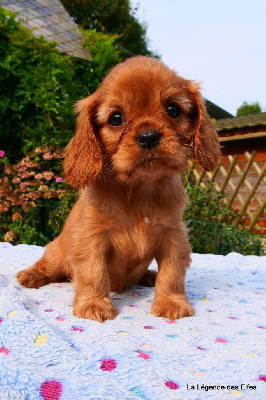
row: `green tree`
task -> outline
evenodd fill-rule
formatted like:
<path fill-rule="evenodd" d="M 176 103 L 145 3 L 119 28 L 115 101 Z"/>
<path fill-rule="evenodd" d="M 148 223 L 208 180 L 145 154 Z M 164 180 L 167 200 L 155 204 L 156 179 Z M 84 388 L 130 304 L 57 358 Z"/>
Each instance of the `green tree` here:
<path fill-rule="evenodd" d="M 262 109 L 259 103 L 257 102 L 252 103 L 244 102 L 243 103 L 237 110 L 236 116 L 238 117 L 239 116 L 252 114 L 261 113 L 262 111 Z"/>
<path fill-rule="evenodd" d="M 131 52 L 135 54 L 148 55 L 153 55 L 151 51 L 148 48 L 148 41 L 146 35 L 146 26 L 138 21 L 135 16 L 137 8 L 132 8 L 129 0 L 61 0 L 65 7 L 76 23 L 77 23 L 85 29 L 94 29 L 99 32 L 115 34 L 118 34 L 117 43 Z"/>

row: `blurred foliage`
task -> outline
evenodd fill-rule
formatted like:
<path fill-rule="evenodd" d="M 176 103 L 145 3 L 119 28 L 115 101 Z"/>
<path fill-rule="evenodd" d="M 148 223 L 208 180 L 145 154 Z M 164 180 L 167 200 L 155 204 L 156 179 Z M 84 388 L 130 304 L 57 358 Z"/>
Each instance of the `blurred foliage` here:
<path fill-rule="evenodd" d="M 129 0 L 61 0 L 63 4 L 76 23 L 85 29 L 92 29 L 107 34 L 117 34 L 117 44 L 118 44 L 136 55 L 154 55 L 148 48 L 148 41 L 146 35 L 146 26 L 137 20 L 135 15 L 138 7 L 132 7 Z"/>
<path fill-rule="evenodd" d="M 253 103 L 243 102 L 243 103 L 237 110 L 236 115 L 237 117 L 240 116 L 252 114 L 261 113 L 262 111 L 262 109 L 259 103 L 257 102 Z"/>

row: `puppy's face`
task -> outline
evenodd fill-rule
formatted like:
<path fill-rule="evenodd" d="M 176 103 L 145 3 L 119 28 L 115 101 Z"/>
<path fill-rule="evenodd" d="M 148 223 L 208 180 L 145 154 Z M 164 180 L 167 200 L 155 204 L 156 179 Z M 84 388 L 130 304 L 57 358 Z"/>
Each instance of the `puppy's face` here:
<path fill-rule="evenodd" d="M 178 76 L 160 63 L 153 63 L 151 68 L 141 68 L 130 70 L 113 71 L 103 83 L 102 92 L 102 101 L 97 109 L 96 119 L 99 130 L 100 140 L 102 141 L 105 152 L 110 155 L 113 168 L 117 173 L 118 179 L 125 180 L 153 179 L 171 173 L 171 171 L 182 170 L 191 156 L 191 149 L 190 145 L 194 134 L 197 115 L 197 110 L 190 94 L 193 89 L 188 82 Z"/>
<path fill-rule="evenodd" d="M 111 168 L 115 173 L 118 179 L 122 181 L 137 181 L 141 180 L 145 182 L 167 176 L 176 171 L 180 172 L 186 167 L 188 160 L 193 158 L 193 152 L 201 165 L 207 166 L 210 171 L 219 160 L 219 146 L 217 136 L 214 127 L 207 114 L 198 90 L 198 85 L 182 78 L 159 61 L 155 59 L 143 57 L 135 57 L 115 67 L 103 81 L 101 86 L 92 96 L 79 102 L 78 109 L 82 113 L 78 122 L 76 135 L 82 140 L 79 131 L 83 131 L 92 140 L 97 141 L 97 146 L 92 150 L 95 154 L 100 152 L 102 158 L 98 164 L 96 176 L 98 172 L 106 173 Z M 71 141 L 66 153 L 72 150 Z M 87 133 L 83 125 L 88 124 Z"/>

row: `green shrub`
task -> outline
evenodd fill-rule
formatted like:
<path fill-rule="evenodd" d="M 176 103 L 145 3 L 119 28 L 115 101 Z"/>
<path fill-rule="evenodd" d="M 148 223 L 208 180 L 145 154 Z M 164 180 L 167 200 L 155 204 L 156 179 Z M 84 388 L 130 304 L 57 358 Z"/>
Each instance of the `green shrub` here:
<path fill-rule="evenodd" d="M 237 252 L 246 255 L 263 255 L 263 248 L 261 239 L 246 231 L 238 229 L 232 225 L 228 225 L 197 220 L 190 220 L 188 223 L 190 241 L 193 252 L 197 253 L 208 254 L 208 253 L 225 255 L 231 252 Z"/>
<path fill-rule="evenodd" d="M 71 98 L 69 94 L 73 86 L 74 73 L 70 60 L 59 52 L 53 44 L 47 42 L 42 38 L 36 38 L 32 33 L 17 22 L 13 13 L 0 8 L 0 83 L 1 87 L 0 102 L 0 124 L 1 146 L 9 156 L 20 156 L 30 149 L 39 146 L 63 144 L 66 138 L 70 138 L 74 127 Z"/>
<path fill-rule="evenodd" d="M 34 245 L 44 246 L 48 243 L 49 239 L 41 232 L 40 232 L 34 227 L 30 224 L 31 222 L 27 222 L 26 220 L 16 219 L 14 222 L 8 225 L 9 231 L 6 232 L 5 236 L 5 241 L 13 243 L 13 244 L 22 243 Z"/>
<path fill-rule="evenodd" d="M 123 60 L 124 52 L 116 47 L 115 43 L 118 35 L 107 35 L 103 33 L 92 30 L 82 30 L 83 40 L 83 45 L 89 50 L 93 60 L 93 64 L 85 63 L 85 70 L 83 70 L 83 75 L 85 74 L 84 78 L 81 80 L 80 84 L 84 86 L 84 81 L 86 84 L 86 88 L 87 92 L 92 92 L 96 90 L 104 77 L 110 70 L 114 65 Z M 77 76 L 77 65 L 75 68 L 75 73 Z M 83 65 L 84 68 L 84 62 Z"/>
<path fill-rule="evenodd" d="M 21 158 L 30 151 L 39 146 L 59 146 L 63 148 L 73 135 L 75 124 L 75 117 L 73 111 L 73 103 L 96 90 L 101 80 L 111 67 L 122 59 L 121 53 L 114 44 L 116 37 L 90 31 L 84 32 L 84 44 L 90 51 L 93 57 L 93 63 L 69 57 L 60 53 L 56 48 L 56 43 L 49 43 L 42 37 L 38 38 L 20 24 L 15 18 L 15 14 L 0 7 L 0 127 L 1 149 L 5 151 L 9 159 L 13 162 Z"/>
<path fill-rule="evenodd" d="M 204 254 L 208 253 L 221 254 L 226 254 L 233 251 L 246 255 L 251 254 L 257 255 L 263 252 L 261 239 L 246 231 L 238 229 L 233 226 L 233 220 L 237 217 L 237 213 L 227 207 L 226 195 L 215 189 L 215 183 L 208 182 L 203 186 L 193 186 L 193 183 L 186 186 L 186 189 L 189 196 L 189 202 L 184 217 L 188 225 L 190 241 L 193 251 Z"/>
<path fill-rule="evenodd" d="M 122 60 L 122 52 L 115 47 L 116 35 L 107 35 L 93 31 L 83 31 L 84 45 L 91 52 L 93 63 L 63 55 L 56 48 L 56 43 L 49 43 L 42 38 L 37 38 L 16 20 L 16 15 L 0 7 L 0 137 L 1 141 L 0 164 L 0 239 L 15 243 L 31 243 L 43 245 L 60 233 L 66 217 L 77 197 L 77 192 L 60 180 L 61 170 L 62 150 L 74 134 L 75 120 L 73 106 L 76 101 L 95 91 L 106 73 L 118 62 Z"/>
<path fill-rule="evenodd" d="M 185 187 L 189 198 L 189 202 L 185 211 L 184 218 L 186 220 L 197 220 L 210 222 L 217 223 L 231 223 L 234 218 L 236 217 L 236 213 L 232 209 L 228 209 L 226 205 L 226 195 L 222 193 L 215 189 L 215 184 L 208 181 L 204 186 L 195 186 L 194 183 L 188 184 Z"/>

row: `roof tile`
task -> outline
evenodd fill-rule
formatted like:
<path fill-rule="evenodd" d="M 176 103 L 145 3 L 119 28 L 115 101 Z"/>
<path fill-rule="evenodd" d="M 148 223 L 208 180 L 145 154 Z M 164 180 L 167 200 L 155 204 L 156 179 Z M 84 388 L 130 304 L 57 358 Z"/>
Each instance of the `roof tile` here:
<path fill-rule="evenodd" d="M 216 121 L 216 129 L 219 133 L 220 132 L 224 130 L 228 130 L 247 127 L 266 126 L 266 113 L 259 113 L 257 114 L 250 114 L 248 115 L 231 118 L 221 119 Z"/>
<path fill-rule="evenodd" d="M 88 60 L 92 59 L 87 49 L 83 48 L 82 41 L 82 36 L 77 25 L 66 11 L 60 0 L 2 0 L 1 5 L 5 8 L 19 13 L 18 19 L 22 19 L 23 25 L 31 29 L 36 37 L 37 36 L 42 35 L 47 41 L 56 41 L 58 49 L 72 56 Z"/>

